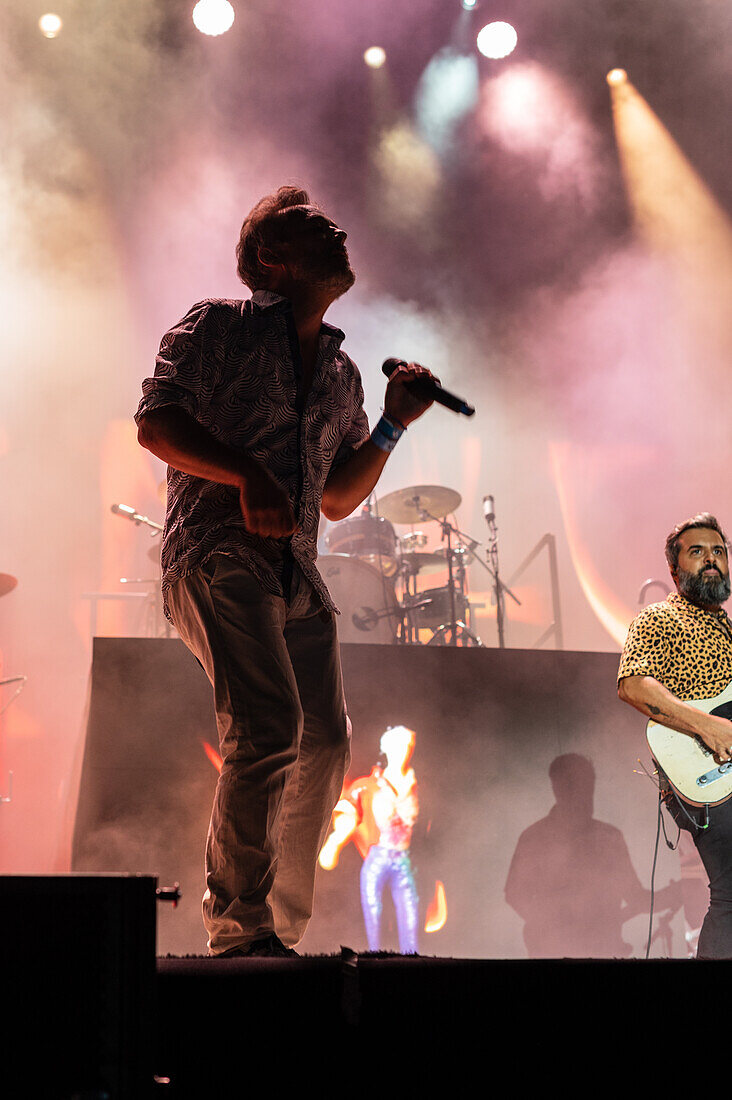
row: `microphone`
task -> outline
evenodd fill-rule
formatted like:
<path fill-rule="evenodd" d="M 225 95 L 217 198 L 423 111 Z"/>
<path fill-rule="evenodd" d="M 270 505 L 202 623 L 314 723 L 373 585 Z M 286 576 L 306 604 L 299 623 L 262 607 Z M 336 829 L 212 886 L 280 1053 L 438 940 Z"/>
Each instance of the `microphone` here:
<path fill-rule="evenodd" d="M 406 388 L 417 396 L 431 400 L 463 415 L 472 416 L 476 410 L 463 399 L 442 388 L 440 384 L 432 379 L 424 381 L 411 381 L 406 384 Z M 395 358 L 389 358 L 382 364 L 382 372 L 389 378 L 398 367 L 407 365 L 406 360 Z"/>
<path fill-rule="evenodd" d="M 163 532 L 163 526 L 142 515 L 134 508 L 126 504 L 114 503 L 109 507 L 113 513 L 128 519 L 137 525 L 144 524 L 150 527 L 155 531 Z"/>
<path fill-rule="evenodd" d="M 494 499 L 491 494 L 483 497 L 483 508 L 484 516 L 487 522 L 490 522 L 495 519 L 495 510 Z"/>

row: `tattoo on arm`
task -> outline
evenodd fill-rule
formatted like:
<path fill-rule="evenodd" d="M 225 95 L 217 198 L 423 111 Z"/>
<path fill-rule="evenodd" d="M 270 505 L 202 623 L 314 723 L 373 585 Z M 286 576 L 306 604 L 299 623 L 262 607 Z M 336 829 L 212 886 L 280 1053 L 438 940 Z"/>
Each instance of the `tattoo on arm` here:
<path fill-rule="evenodd" d="M 668 715 L 661 711 L 661 709 L 653 705 L 647 704 L 647 708 L 650 713 L 655 717 L 661 716 L 662 717 L 669 717 Z"/>

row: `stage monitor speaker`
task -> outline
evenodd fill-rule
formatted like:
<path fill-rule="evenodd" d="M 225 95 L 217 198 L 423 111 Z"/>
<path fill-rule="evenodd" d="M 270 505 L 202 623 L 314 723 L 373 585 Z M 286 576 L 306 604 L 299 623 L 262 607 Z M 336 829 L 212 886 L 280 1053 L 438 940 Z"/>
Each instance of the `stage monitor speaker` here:
<path fill-rule="evenodd" d="M 156 971 L 155 936 L 157 879 L 153 876 L 72 874 L 43 876 L 0 876 L 0 971 L 4 1006 L 3 1045 L 0 1075 L 4 1095 L 47 1100 L 137 1100 L 152 1095 L 154 1008 Z"/>

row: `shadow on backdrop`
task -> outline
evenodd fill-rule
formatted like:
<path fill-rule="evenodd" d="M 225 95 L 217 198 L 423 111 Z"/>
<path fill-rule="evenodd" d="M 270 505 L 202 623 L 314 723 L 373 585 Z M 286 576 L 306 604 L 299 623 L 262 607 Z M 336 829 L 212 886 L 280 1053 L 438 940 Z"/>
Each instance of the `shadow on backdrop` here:
<path fill-rule="evenodd" d="M 546 817 L 529 826 L 520 836 L 511 863 L 505 889 L 506 900 L 524 921 L 524 941 L 530 958 L 576 957 L 581 958 L 629 957 L 633 948 L 623 940 L 623 924 L 638 914 L 650 911 L 650 890 L 643 887 L 633 867 L 623 834 L 615 827 L 594 818 L 595 769 L 586 756 L 570 753 L 555 757 L 548 770 L 556 802 Z M 674 880 L 656 894 L 654 910 L 675 912 L 682 904 L 681 886 Z"/>

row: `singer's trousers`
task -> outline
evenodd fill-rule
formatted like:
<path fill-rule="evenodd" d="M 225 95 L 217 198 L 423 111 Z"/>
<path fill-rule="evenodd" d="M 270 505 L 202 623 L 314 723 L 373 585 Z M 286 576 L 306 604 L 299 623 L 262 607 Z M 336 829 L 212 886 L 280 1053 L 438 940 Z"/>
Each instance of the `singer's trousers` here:
<path fill-rule="evenodd" d="M 222 765 L 214 800 L 206 848 L 206 886 L 202 909 L 210 955 L 245 946 L 275 931 L 285 945 L 294 946 L 301 938 L 311 917 L 316 863 L 350 759 L 350 725 L 346 712 L 334 613 L 326 611 L 305 576 L 295 567 L 289 600 L 269 595 L 238 561 L 219 553 L 168 590 L 168 606 L 180 636 L 200 662 L 212 683 Z"/>

